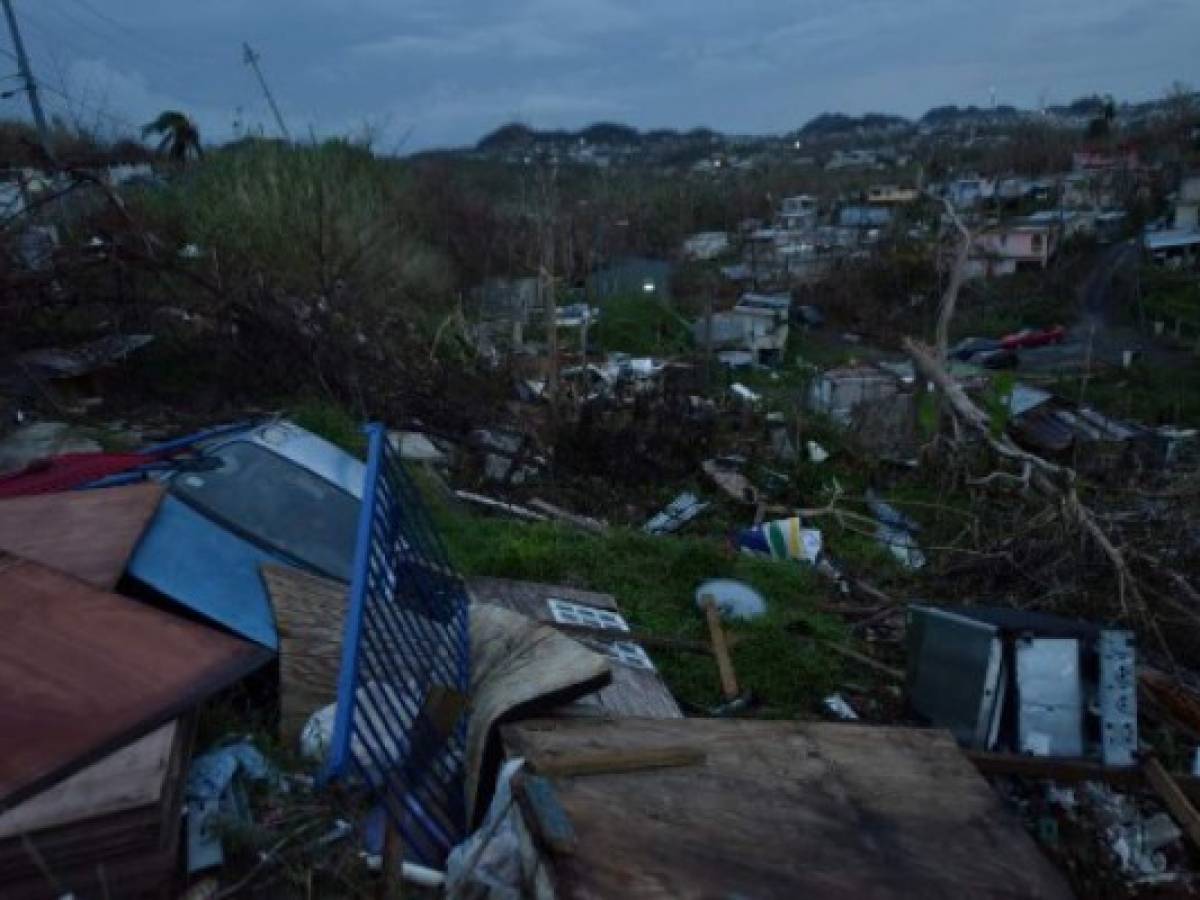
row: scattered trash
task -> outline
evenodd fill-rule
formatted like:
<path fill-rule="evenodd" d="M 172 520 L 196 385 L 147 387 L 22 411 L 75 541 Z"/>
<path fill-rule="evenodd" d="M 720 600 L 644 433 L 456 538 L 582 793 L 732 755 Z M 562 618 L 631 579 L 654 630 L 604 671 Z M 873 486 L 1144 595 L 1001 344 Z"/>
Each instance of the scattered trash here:
<path fill-rule="evenodd" d="M 0 439 L 0 474 L 19 471 L 36 461 L 62 454 L 77 453 L 100 453 L 103 447 L 88 434 L 65 422 L 36 422 L 23 425 Z"/>
<path fill-rule="evenodd" d="M 70 349 L 51 348 L 29 351 L 18 356 L 15 362 L 19 370 L 33 377 L 45 380 L 69 379 L 77 378 L 121 361 L 138 350 L 153 342 L 154 336 L 146 334 L 108 336 Z"/>
<path fill-rule="evenodd" d="M 878 498 L 872 490 L 868 489 L 866 496 L 867 505 L 878 522 L 875 536 L 877 541 L 888 550 L 902 565 L 911 570 L 918 570 L 924 567 L 926 560 L 918 545 L 914 536 L 920 529 L 919 524 L 893 506 Z"/>
<path fill-rule="evenodd" d="M 529 500 L 529 507 L 557 521 L 563 522 L 581 530 L 595 534 L 604 534 L 607 530 L 607 524 L 591 517 L 573 513 L 539 498 Z"/>
<path fill-rule="evenodd" d="M 548 516 L 525 507 L 464 490 L 456 490 L 453 495 L 460 500 L 493 511 L 528 521 L 541 522 L 548 520 Z"/>
<path fill-rule="evenodd" d="M 702 464 L 702 468 L 706 475 L 731 498 L 741 503 L 756 505 L 759 501 L 759 492 L 744 474 L 723 464 L 721 460 L 707 460 Z"/>
<path fill-rule="evenodd" d="M 401 458 L 407 461 L 440 465 L 445 464 L 448 460 L 447 454 L 442 451 L 428 436 L 419 432 L 407 431 L 394 431 L 389 433 L 389 438 L 398 445 Z"/>
<path fill-rule="evenodd" d="M 730 386 L 730 392 L 738 399 L 749 404 L 758 404 L 762 399 L 761 395 L 740 383 L 735 383 Z"/>
<path fill-rule="evenodd" d="M 693 493 L 685 492 L 678 496 L 666 507 L 649 520 L 643 527 L 643 531 L 650 534 L 664 534 L 675 533 L 706 510 L 710 504 L 702 501 Z"/>
<path fill-rule="evenodd" d="M 744 552 L 765 555 L 776 559 L 797 561 L 814 564 L 822 552 L 822 533 L 819 529 L 806 528 L 798 517 L 772 521 L 740 531 L 736 538 L 736 546 Z"/>
<path fill-rule="evenodd" d="M 225 857 L 221 836 L 223 824 L 250 821 L 249 807 L 240 779 L 251 781 L 273 781 L 279 776 L 248 738 L 242 738 L 209 751 L 193 759 L 187 778 L 185 793 L 187 800 L 187 870 L 189 875 L 223 865 Z"/>
<path fill-rule="evenodd" d="M 819 443 L 811 440 L 807 442 L 807 448 L 809 461 L 814 464 L 819 464 L 823 463 L 829 459 L 830 455 Z"/>
<path fill-rule="evenodd" d="M 824 698 L 822 702 L 823 708 L 830 714 L 835 717 L 844 721 L 857 721 L 860 717 L 849 703 L 841 694 L 835 693 Z"/>
<path fill-rule="evenodd" d="M 1134 766 L 1137 740 L 1134 652 L 1131 633 L 1050 615 L 987 607 L 941 608 L 915 605 L 908 608 L 908 696 L 913 709 L 937 726 L 949 728 L 962 745 L 983 750 L 1002 750 L 1040 756 L 1092 756 L 1111 766 Z M 1098 743 L 1087 737 L 1098 734 Z"/>

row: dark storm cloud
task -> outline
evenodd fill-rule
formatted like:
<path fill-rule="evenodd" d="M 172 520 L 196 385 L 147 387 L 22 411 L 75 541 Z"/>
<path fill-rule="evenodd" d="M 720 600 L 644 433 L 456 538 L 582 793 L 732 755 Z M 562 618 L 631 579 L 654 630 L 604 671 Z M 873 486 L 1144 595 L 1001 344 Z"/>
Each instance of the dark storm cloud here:
<path fill-rule="evenodd" d="M 994 87 L 999 101 L 1028 106 L 1100 91 L 1136 99 L 1160 95 L 1172 80 L 1200 81 L 1194 37 L 1200 33 L 1200 4 L 1194 0 L 987 0 L 507 0 L 403 0 L 206 0 L 37 0 L 15 0 L 39 77 L 51 87 L 46 100 L 55 111 L 92 125 L 128 130 L 169 106 L 190 112 L 213 140 L 230 136 L 237 124 L 272 132 L 273 124 L 256 82 L 241 61 L 241 41 L 248 40 L 262 55 L 262 65 L 295 134 L 339 134 L 371 128 L 386 145 L 411 132 L 409 147 L 467 143 L 504 121 L 519 119 L 540 127 L 576 127 L 601 118 L 647 127 L 704 125 L 739 132 L 786 132 L 820 111 L 914 113 L 945 102 L 986 104 Z M 21 112 L 20 97 L 9 100 L 9 112 Z"/>

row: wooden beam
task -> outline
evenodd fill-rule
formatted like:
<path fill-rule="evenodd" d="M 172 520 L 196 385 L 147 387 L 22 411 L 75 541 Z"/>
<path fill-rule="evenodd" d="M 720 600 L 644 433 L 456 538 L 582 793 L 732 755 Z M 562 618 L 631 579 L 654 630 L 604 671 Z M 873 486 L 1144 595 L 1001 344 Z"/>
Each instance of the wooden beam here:
<path fill-rule="evenodd" d="M 527 764 L 540 775 L 556 777 L 626 773 L 654 769 L 683 767 L 703 764 L 706 759 L 706 752 L 689 745 L 672 746 L 588 751 L 580 751 L 564 754 L 542 754 L 528 759 Z"/>
<path fill-rule="evenodd" d="M 1142 768 L 1147 781 L 1163 801 L 1175 819 L 1187 834 L 1194 847 L 1200 848 L 1200 814 L 1171 774 L 1167 772 L 1156 757 L 1150 756 L 1144 760 Z"/>
<path fill-rule="evenodd" d="M 820 645 L 835 652 L 842 656 L 868 668 L 893 680 L 903 682 L 905 678 L 905 672 L 880 662 L 871 657 L 843 645 L 828 641 L 821 641 Z"/>

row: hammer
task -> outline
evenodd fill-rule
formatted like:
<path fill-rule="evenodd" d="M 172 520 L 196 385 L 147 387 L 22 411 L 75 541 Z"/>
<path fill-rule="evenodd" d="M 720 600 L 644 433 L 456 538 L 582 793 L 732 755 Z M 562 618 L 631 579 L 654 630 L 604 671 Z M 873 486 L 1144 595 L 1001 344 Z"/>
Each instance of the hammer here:
<path fill-rule="evenodd" d="M 701 603 L 708 625 L 713 654 L 717 662 L 724 702 L 709 711 L 711 715 L 721 717 L 735 714 L 749 707 L 753 700 L 751 692 L 740 693 L 726 638 L 721 621 L 721 615 L 715 599 L 712 595 L 706 594 L 701 597 Z"/>

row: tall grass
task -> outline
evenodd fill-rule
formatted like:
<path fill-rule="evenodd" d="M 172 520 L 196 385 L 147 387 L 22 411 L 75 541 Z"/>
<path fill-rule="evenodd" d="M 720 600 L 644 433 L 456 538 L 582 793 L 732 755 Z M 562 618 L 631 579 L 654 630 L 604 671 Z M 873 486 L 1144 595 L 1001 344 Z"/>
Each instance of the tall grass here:
<path fill-rule="evenodd" d="M 147 220 L 179 247 L 195 244 L 226 287 L 253 287 L 318 304 L 305 315 L 351 316 L 368 322 L 390 321 L 401 312 L 416 317 L 453 293 L 450 267 L 442 255 L 413 237 L 411 223 L 419 213 L 406 203 L 406 172 L 401 163 L 374 158 L 366 149 L 339 140 L 304 147 L 254 140 L 219 150 L 176 178 L 166 188 L 143 191 L 138 203 Z M 230 285 L 233 278 L 250 278 L 250 285 Z"/>

